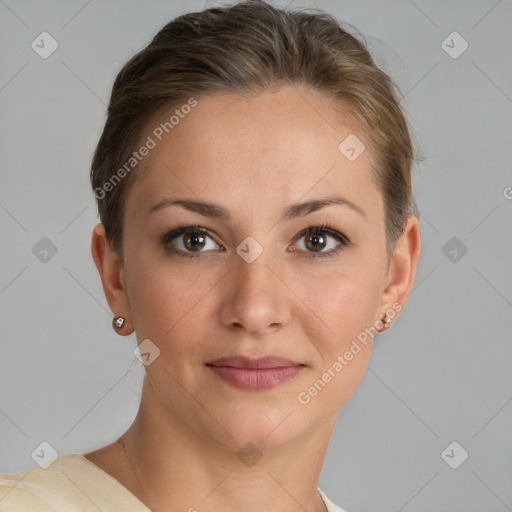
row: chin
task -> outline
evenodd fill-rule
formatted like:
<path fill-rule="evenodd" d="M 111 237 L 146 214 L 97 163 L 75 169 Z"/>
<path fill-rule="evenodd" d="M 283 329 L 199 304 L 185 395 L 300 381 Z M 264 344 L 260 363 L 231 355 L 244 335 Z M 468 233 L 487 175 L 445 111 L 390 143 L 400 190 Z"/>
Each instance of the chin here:
<path fill-rule="evenodd" d="M 269 451 L 277 449 L 301 437 L 308 429 L 313 418 L 303 416 L 309 411 L 290 405 L 290 401 L 283 401 L 284 406 L 275 406 L 251 404 L 248 398 L 243 404 L 237 403 L 221 409 L 210 409 L 209 412 L 221 423 L 225 430 L 216 423 L 213 426 L 210 420 L 204 428 L 215 427 L 204 434 L 211 442 L 223 448 L 236 452 L 249 443 L 253 445 L 262 451 Z M 221 418 L 226 418 L 225 422 Z"/>
<path fill-rule="evenodd" d="M 248 426 L 242 422 L 229 424 L 233 433 L 233 437 L 224 435 L 220 438 L 211 439 L 211 442 L 222 448 L 233 452 L 239 456 L 244 453 L 253 451 L 260 452 L 267 452 L 277 450 L 300 437 L 301 431 L 298 425 L 293 425 L 281 426 L 276 429 L 276 425 L 273 425 L 270 429 L 268 424 L 259 426 L 255 425 Z"/>

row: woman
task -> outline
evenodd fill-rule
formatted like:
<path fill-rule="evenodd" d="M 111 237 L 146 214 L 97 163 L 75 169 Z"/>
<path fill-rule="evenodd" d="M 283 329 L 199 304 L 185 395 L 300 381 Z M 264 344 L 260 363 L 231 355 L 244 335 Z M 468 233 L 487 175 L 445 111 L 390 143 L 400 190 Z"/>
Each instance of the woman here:
<path fill-rule="evenodd" d="M 414 280 L 420 249 L 419 221 L 411 191 L 412 146 L 409 131 L 390 78 L 376 66 L 365 47 L 326 13 L 288 12 L 255 0 L 183 15 L 167 24 L 148 46 L 123 66 L 114 83 L 106 124 L 93 158 L 91 178 L 101 221 L 93 230 L 92 252 L 113 317 L 113 327 L 122 337 L 135 333 L 146 372 L 139 411 L 132 425 L 117 441 L 91 452 L 62 455 L 45 468 L 37 467 L 0 478 L 0 510 L 205 511 L 340 511 L 316 485 L 338 412 L 359 383 L 367 367 L 374 336 L 389 327 L 404 307 Z"/>

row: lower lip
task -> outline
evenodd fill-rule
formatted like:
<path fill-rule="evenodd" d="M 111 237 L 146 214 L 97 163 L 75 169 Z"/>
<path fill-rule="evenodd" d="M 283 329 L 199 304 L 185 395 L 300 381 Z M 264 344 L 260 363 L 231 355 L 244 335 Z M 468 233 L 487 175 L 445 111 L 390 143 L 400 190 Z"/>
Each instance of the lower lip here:
<path fill-rule="evenodd" d="M 224 366 L 208 366 L 209 369 L 223 379 L 237 387 L 250 390 L 261 390 L 273 388 L 290 380 L 302 370 L 303 366 L 296 366 L 272 368 L 263 368 L 257 369 L 239 368 Z"/>

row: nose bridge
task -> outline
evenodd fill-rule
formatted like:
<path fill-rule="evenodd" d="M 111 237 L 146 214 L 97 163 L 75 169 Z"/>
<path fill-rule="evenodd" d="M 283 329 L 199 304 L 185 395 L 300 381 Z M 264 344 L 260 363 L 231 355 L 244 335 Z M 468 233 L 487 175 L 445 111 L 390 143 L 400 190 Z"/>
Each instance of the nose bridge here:
<path fill-rule="evenodd" d="M 274 328 L 276 324 L 284 324 L 288 318 L 288 311 L 286 289 L 275 275 L 277 264 L 273 257 L 273 251 L 264 249 L 253 261 L 237 254 L 234 262 L 234 267 L 230 275 L 231 280 L 223 308 L 222 315 L 223 322 L 227 325 L 241 327 L 252 332 L 264 331 L 270 327 Z"/>
<path fill-rule="evenodd" d="M 262 253 L 253 261 L 245 260 L 242 256 L 238 256 L 239 258 L 235 265 L 236 283 L 236 287 L 239 293 L 253 293 L 259 289 L 262 291 L 271 284 L 270 281 L 276 279 L 268 268 L 272 266 L 270 251 L 267 250 Z"/>
<path fill-rule="evenodd" d="M 253 236 L 246 236 L 236 247 L 236 255 L 233 256 L 235 266 L 234 271 L 237 275 L 240 286 L 250 288 L 254 286 L 267 286 L 274 278 L 269 268 L 276 267 L 278 263 L 275 249 L 273 245 L 273 240 L 272 233 L 268 234 L 259 231 Z"/>

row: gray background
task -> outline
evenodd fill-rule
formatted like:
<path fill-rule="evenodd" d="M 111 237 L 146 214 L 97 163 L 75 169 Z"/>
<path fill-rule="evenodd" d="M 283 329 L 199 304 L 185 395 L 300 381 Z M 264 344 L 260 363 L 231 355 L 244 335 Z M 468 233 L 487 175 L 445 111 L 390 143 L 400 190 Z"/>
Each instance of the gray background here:
<path fill-rule="evenodd" d="M 332 500 L 350 511 L 512 511 L 512 342 L 512 244 L 511 229 L 512 207 L 512 1 L 348 1 L 293 2 L 292 6 L 319 6 L 361 29 L 376 60 L 399 84 L 421 160 L 414 168 L 414 188 L 421 215 L 423 248 L 414 289 L 399 321 L 377 339 L 367 375 L 340 414 L 319 483 Z M 178 14 L 205 7 L 203 1 L 30 1 L 0 0 L 0 99 L 2 115 L 0 123 L 0 341 L 0 473 L 19 471 L 35 465 L 30 453 L 45 440 L 61 454 L 87 451 L 109 443 L 129 427 L 137 410 L 144 368 L 134 356 L 135 338 L 118 338 L 110 326 L 111 317 L 90 252 L 90 235 L 98 217 L 87 177 L 93 149 L 102 129 L 112 81 L 120 66 L 152 37 L 162 25 Z M 60 46 L 48 59 L 42 59 L 29 45 L 43 31 L 49 32 Z M 470 455 L 458 469 L 452 469 L 440 455 L 451 442 L 457 441 Z M 470 44 L 458 58 L 452 58 L 440 44 L 455 30 Z M 31 249 L 45 236 L 58 248 L 44 263 Z M 461 448 L 449 453 L 452 463 L 457 462 Z M 453 51 L 462 48 L 456 40 Z"/>

